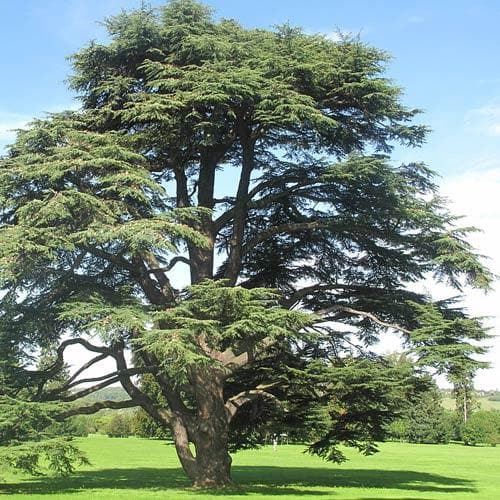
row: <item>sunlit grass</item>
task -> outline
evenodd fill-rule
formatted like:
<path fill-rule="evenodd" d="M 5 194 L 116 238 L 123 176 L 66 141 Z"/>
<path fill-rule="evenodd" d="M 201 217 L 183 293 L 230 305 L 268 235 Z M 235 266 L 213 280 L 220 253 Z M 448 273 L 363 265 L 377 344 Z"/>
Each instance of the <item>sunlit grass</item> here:
<path fill-rule="evenodd" d="M 92 462 L 91 467 L 82 467 L 75 475 L 68 478 L 11 476 L 0 486 L 0 490 L 6 498 L 13 499 L 79 500 L 84 499 L 208 499 L 223 496 L 228 499 L 253 499 L 276 498 L 285 499 L 320 498 L 370 500 L 386 499 L 413 500 L 450 499 L 484 499 L 493 500 L 500 497 L 500 448 L 483 447 L 473 448 L 456 445 L 411 445 L 400 443 L 383 443 L 380 453 L 372 457 L 363 457 L 349 450 L 350 461 L 338 467 L 303 453 L 300 446 L 281 446 L 276 453 L 270 447 L 238 453 L 234 457 L 233 477 L 238 486 L 233 489 L 216 492 L 193 490 L 179 465 L 172 446 L 161 442 L 134 438 L 115 439 L 99 436 L 77 440 L 82 449 L 86 450 Z"/>

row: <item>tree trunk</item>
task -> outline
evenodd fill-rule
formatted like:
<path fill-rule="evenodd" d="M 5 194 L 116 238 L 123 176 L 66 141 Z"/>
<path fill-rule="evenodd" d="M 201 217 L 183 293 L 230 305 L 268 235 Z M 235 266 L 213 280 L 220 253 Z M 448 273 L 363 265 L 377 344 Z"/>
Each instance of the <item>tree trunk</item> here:
<path fill-rule="evenodd" d="M 181 418 L 175 418 L 172 427 L 177 454 L 182 464 L 184 470 L 196 487 L 213 488 L 220 488 L 232 484 L 230 473 L 232 460 L 228 452 L 229 425 L 223 395 L 224 378 L 213 369 L 198 369 L 191 375 L 197 403 L 197 415 L 188 422 Z M 194 455 L 189 445 L 190 442 L 194 444 Z"/>
<path fill-rule="evenodd" d="M 223 423 L 215 415 L 214 418 L 207 422 L 201 422 L 200 427 L 199 434 L 195 443 L 196 455 L 197 476 L 194 481 L 194 485 L 200 487 L 222 487 L 230 485 L 232 483 L 230 475 L 232 460 L 228 452 L 228 435 L 227 426 L 224 415 Z"/>
<path fill-rule="evenodd" d="M 186 474 L 196 487 L 213 488 L 225 487 L 232 484 L 230 473 L 232 460 L 228 452 L 228 425 L 224 414 L 222 419 L 215 414 L 212 418 L 197 422 L 195 435 L 189 438 L 185 426 L 179 423 L 173 425 L 173 434 L 177 455 Z M 195 455 L 191 451 L 189 444 L 190 440 L 194 441 Z"/>

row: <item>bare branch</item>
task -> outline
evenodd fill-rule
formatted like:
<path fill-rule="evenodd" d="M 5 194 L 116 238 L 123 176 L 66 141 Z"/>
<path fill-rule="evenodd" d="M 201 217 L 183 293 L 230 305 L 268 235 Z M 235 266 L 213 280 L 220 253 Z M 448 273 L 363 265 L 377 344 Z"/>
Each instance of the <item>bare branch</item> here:
<path fill-rule="evenodd" d="M 106 380 L 100 383 L 82 390 L 60 398 L 60 400 L 66 402 L 75 401 L 106 387 L 120 381 L 119 376 L 114 377 Z"/>
<path fill-rule="evenodd" d="M 68 380 L 66 385 L 68 385 L 72 383 L 79 375 L 92 366 L 97 363 L 103 360 L 110 355 L 108 354 L 102 354 L 100 355 L 95 357 L 90 360 L 79 368 Z"/>
<path fill-rule="evenodd" d="M 174 294 L 172 286 L 168 278 L 165 273 L 160 269 L 158 261 L 155 256 L 152 252 L 145 252 L 142 257 L 150 269 L 145 271 L 150 274 L 153 270 L 153 274 L 160 286 L 164 295 L 170 300 L 173 300 Z"/>
<path fill-rule="evenodd" d="M 282 199 L 287 196 L 295 194 L 297 190 L 307 186 L 313 186 L 315 183 L 308 179 L 307 181 L 298 182 L 292 186 L 285 188 L 278 192 L 267 195 L 252 201 L 253 196 L 266 187 L 270 187 L 274 184 L 272 183 L 263 182 L 258 185 L 259 189 L 254 188 L 247 194 L 247 207 L 249 210 L 254 209 L 264 208 L 277 201 Z M 221 230 L 225 225 L 231 221 L 234 216 L 235 208 L 232 207 L 223 213 L 213 222 L 217 232 Z M 234 198 L 220 200 L 221 203 L 231 200 L 234 205 Z M 280 180 L 280 184 L 284 181 Z"/>
<path fill-rule="evenodd" d="M 345 312 L 350 314 L 367 318 L 379 325 L 384 327 L 400 331 L 406 334 L 411 334 L 411 331 L 405 328 L 400 325 L 393 323 L 389 323 L 382 320 L 373 314 L 368 312 L 363 311 L 340 305 L 334 305 L 334 306 L 315 312 L 316 315 L 321 316 L 321 322 L 332 321 L 336 318 L 327 318 L 329 313 L 338 311 Z"/>
<path fill-rule="evenodd" d="M 91 254 L 95 256 L 103 259 L 115 265 L 131 272 L 135 271 L 133 264 L 120 255 L 118 254 L 109 253 L 103 250 L 96 247 L 91 247 L 83 246 L 84 250 Z"/>
<path fill-rule="evenodd" d="M 160 268 L 153 268 L 148 270 L 149 273 L 153 273 L 153 274 L 159 271 L 162 272 L 167 272 L 171 270 L 175 265 L 179 263 L 183 263 L 189 266 L 192 262 L 187 258 L 183 256 L 176 256 L 171 260 L 167 266 L 168 267 Z"/>
<path fill-rule="evenodd" d="M 364 285 L 337 283 L 332 283 L 324 284 L 319 283 L 310 285 L 297 290 L 287 298 L 282 301 L 282 305 L 286 307 L 290 307 L 297 303 L 301 299 L 308 295 L 322 291 L 345 290 L 369 292 L 374 293 L 383 293 L 387 291 L 383 288 Z"/>
<path fill-rule="evenodd" d="M 128 373 L 128 369 L 123 351 L 122 349 L 118 349 L 114 354 L 117 366 L 118 378 L 122 386 L 130 397 L 130 398 L 138 403 L 137 405 L 142 407 L 155 421 L 162 422 L 166 425 L 170 425 L 172 421 L 172 416 L 171 412 L 164 408 L 159 408 L 154 401 L 147 394 L 143 392 L 132 382 Z"/>
<path fill-rule="evenodd" d="M 47 379 L 56 373 L 63 366 L 64 362 L 63 356 L 66 348 L 72 345 L 81 345 L 90 351 L 100 353 L 105 357 L 112 356 L 112 350 L 107 347 L 93 345 L 87 340 L 80 338 L 72 338 L 62 342 L 57 349 L 56 354 L 56 359 L 51 366 L 43 370 L 23 370 L 29 376 L 37 378 Z"/>
<path fill-rule="evenodd" d="M 130 408 L 139 406 L 139 403 L 133 400 L 115 401 L 107 400 L 99 401 L 91 405 L 72 408 L 63 412 L 56 416 L 56 420 L 62 421 L 69 417 L 77 415 L 89 414 L 93 414 L 103 409 L 117 409 Z"/>
<path fill-rule="evenodd" d="M 55 390 L 59 393 L 65 390 L 70 389 L 76 386 L 84 383 L 95 382 L 103 380 L 120 375 L 120 371 L 116 371 L 111 373 L 97 377 L 82 379 L 77 380 L 71 383 L 66 384 L 59 389 Z M 157 370 L 157 366 L 146 366 L 148 367 L 130 368 L 126 370 L 126 375 L 132 376 L 147 373 L 153 373 Z"/>

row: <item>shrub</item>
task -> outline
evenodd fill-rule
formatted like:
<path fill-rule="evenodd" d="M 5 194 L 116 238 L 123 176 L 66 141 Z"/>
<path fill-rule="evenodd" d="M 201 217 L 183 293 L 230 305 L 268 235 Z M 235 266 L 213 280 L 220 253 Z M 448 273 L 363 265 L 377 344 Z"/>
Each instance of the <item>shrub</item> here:
<path fill-rule="evenodd" d="M 465 445 L 474 446 L 481 443 L 496 446 L 496 444 L 500 443 L 500 411 L 490 411 L 482 410 L 474 413 L 471 416 L 463 427 L 462 434 L 462 439 Z"/>

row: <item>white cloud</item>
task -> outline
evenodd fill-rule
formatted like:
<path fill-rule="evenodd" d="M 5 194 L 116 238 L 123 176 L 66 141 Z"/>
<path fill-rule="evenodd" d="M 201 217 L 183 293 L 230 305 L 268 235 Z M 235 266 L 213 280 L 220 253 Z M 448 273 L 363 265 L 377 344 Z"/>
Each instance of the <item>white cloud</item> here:
<path fill-rule="evenodd" d="M 335 42 L 339 42 L 344 38 L 356 38 L 366 34 L 366 29 L 350 29 L 334 28 L 336 29 L 313 30 L 307 29 L 303 32 L 310 35 L 321 35 L 330 40 Z"/>
<path fill-rule="evenodd" d="M 66 105 L 59 105 L 49 106 L 45 111 L 41 111 L 36 110 L 33 115 L 29 115 L 4 111 L 0 110 L 0 156 L 2 153 L 4 148 L 15 140 L 16 132 L 18 130 L 26 127 L 36 117 L 40 117 L 47 116 L 47 114 L 56 113 L 66 110 L 77 110 L 79 107 L 79 103 L 75 100 L 70 102 Z"/>
<path fill-rule="evenodd" d="M 444 178 L 442 184 L 442 193 L 449 198 L 452 211 L 458 215 L 464 215 L 464 219 L 460 221 L 461 225 L 470 225 L 480 228 L 480 232 L 471 235 L 470 240 L 477 250 L 488 258 L 487 264 L 496 275 L 500 275 L 500 208 L 500 204 L 498 199 L 500 191 L 500 158 L 497 163 L 498 167 L 480 171 L 471 171 L 459 176 Z M 497 279 L 494 285 L 494 290 L 486 295 L 478 290 L 467 291 L 464 300 L 464 304 L 472 314 L 480 316 L 487 316 L 486 323 L 491 329 L 492 335 L 500 335 L 500 316 L 498 312 L 500 303 L 500 283 Z M 476 386 L 483 389 L 500 389 L 500 337 L 490 339 L 491 349 L 484 359 L 492 363 L 492 368 L 480 371 L 476 380 Z"/>
<path fill-rule="evenodd" d="M 15 136 L 15 130 L 24 127 L 32 118 L 32 117 L 25 115 L 15 113 L 5 112 L 0 111 L 0 147 L 2 144 L 6 144 L 13 140 Z"/>
<path fill-rule="evenodd" d="M 496 98 L 486 105 L 473 109 L 466 113 L 465 120 L 465 125 L 468 130 L 481 134 L 485 134 L 494 137 L 500 137 L 500 101 Z"/>

